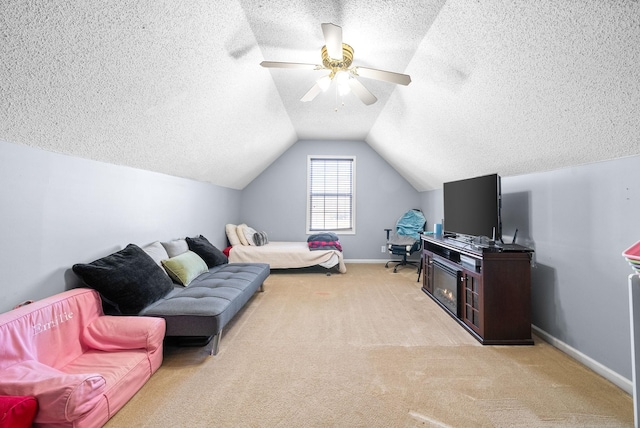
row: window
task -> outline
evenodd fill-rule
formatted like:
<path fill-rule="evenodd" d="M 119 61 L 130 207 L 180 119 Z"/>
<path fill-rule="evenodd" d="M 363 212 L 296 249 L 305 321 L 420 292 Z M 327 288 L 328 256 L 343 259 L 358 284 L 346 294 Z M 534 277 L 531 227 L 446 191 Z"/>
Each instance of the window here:
<path fill-rule="evenodd" d="M 343 233 L 355 233 L 355 157 L 338 157 L 308 156 L 308 165 L 307 234 L 319 231 L 333 231 Z"/>

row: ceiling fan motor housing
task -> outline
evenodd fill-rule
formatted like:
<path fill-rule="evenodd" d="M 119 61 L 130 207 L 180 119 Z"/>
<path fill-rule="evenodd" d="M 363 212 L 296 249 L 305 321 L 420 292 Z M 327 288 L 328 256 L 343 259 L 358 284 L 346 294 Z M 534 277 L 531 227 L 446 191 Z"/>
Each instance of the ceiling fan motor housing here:
<path fill-rule="evenodd" d="M 354 52 L 352 47 L 348 44 L 342 43 L 342 49 L 343 55 L 341 59 L 332 58 L 329 56 L 326 45 L 322 47 L 322 62 L 324 67 L 331 70 L 331 79 L 338 71 L 347 71 L 351 65 L 353 61 L 353 56 Z"/>

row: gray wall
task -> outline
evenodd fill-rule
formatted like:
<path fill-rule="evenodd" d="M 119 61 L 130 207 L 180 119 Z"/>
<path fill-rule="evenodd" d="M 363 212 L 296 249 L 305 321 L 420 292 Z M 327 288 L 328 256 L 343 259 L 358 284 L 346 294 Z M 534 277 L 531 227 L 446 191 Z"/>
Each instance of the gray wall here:
<path fill-rule="evenodd" d="M 9 310 L 16 304 L 28 299 L 35 300 L 72 288 L 79 280 L 69 269 L 74 263 L 89 262 L 124 247 L 129 243 L 143 245 L 153 241 L 202 234 L 222 249 L 225 245 L 224 224 L 238 220 L 240 191 L 156 173 L 76 158 L 0 141 L 0 235 L 3 241 L 0 247 L 0 266 L 3 276 L 0 291 L 0 313 Z"/>
<path fill-rule="evenodd" d="M 433 231 L 433 225 L 436 223 L 441 223 L 444 217 L 443 200 L 443 192 L 441 188 L 433 191 L 423 192 L 421 194 L 421 208 L 427 219 L 427 226 L 426 230 Z"/>
<path fill-rule="evenodd" d="M 533 324 L 548 334 L 627 379 L 631 379 L 631 368 L 629 310 L 627 279 L 632 270 L 622 256 L 622 252 L 640 239 L 640 156 L 553 171 L 502 178 L 503 210 L 503 231 L 505 238 L 510 239 L 515 229 L 519 229 L 517 242 L 535 248 L 534 266 L 532 270 L 532 310 Z M 423 209 L 431 209 L 436 203 L 442 208 L 442 191 L 422 193 Z"/>
<path fill-rule="evenodd" d="M 241 220 L 257 230 L 266 230 L 270 240 L 279 241 L 298 241 L 307 239 L 306 228 L 307 155 L 339 155 L 356 157 L 356 235 L 344 234 L 340 236 L 345 259 L 354 260 L 389 259 L 388 253 L 381 253 L 381 246 L 385 244 L 385 228 L 393 228 L 398 218 L 406 211 L 413 208 L 419 208 L 420 194 L 368 145 L 359 141 L 300 141 L 295 144 L 249 185 L 243 190 L 241 200 Z"/>

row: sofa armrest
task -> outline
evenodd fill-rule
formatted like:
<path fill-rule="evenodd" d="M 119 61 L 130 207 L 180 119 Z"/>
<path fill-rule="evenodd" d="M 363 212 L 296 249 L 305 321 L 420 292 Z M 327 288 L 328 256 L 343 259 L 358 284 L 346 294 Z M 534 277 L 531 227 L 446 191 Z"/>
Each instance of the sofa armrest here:
<path fill-rule="evenodd" d="M 66 373 L 33 360 L 27 360 L 16 364 L 0 372 L 0 395 L 11 395 L 32 396 L 36 398 L 38 405 L 38 410 L 33 421 L 37 424 L 60 424 L 74 421 L 93 409 L 102 398 L 106 385 L 104 377 L 97 373 L 79 374 Z"/>
<path fill-rule="evenodd" d="M 161 318 L 151 317 L 119 316 L 102 316 L 93 320 L 84 330 L 82 334 L 82 341 L 90 348 L 106 352 L 113 351 L 133 349 L 145 349 L 149 351 L 153 351 L 161 347 L 164 338 L 165 330 L 165 320 Z"/>

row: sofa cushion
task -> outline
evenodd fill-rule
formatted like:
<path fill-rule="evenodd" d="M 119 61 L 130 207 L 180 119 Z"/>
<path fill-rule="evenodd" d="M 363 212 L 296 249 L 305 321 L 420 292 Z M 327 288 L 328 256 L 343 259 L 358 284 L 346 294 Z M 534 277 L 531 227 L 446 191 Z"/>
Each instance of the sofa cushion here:
<path fill-rule="evenodd" d="M 143 349 L 149 351 L 162 350 L 164 334 L 166 330 L 164 320 L 152 317 L 132 316 L 100 316 L 92 321 L 81 333 L 82 343 L 92 349 L 107 352 Z"/>
<path fill-rule="evenodd" d="M 204 236 L 201 235 L 194 238 L 187 237 L 186 240 L 190 250 L 199 255 L 205 262 L 209 268 L 222 264 L 228 263 L 228 258 L 218 249 L 207 240 Z"/>
<path fill-rule="evenodd" d="M 185 252 L 189 249 L 185 239 L 174 239 L 174 240 L 166 242 L 161 243 L 167 252 L 169 257 L 174 257 L 181 254 Z"/>
<path fill-rule="evenodd" d="M 166 336 L 207 336 L 216 335 L 246 303 L 270 274 L 269 264 L 257 263 L 228 263 L 211 268 L 208 273 L 202 274 L 191 283 L 189 287 L 178 289 L 143 310 L 141 315 L 148 316 L 159 316 L 166 320 Z"/>
<path fill-rule="evenodd" d="M 194 252 L 188 251 L 177 256 L 162 261 L 163 266 L 171 278 L 178 283 L 187 287 L 191 281 L 203 273 L 208 271 L 207 265 L 203 259 Z"/>
<path fill-rule="evenodd" d="M 93 408 L 101 399 L 106 387 L 105 377 L 95 373 L 79 374 L 72 374 L 66 373 L 33 360 L 25 360 L 0 372 L 0 393 L 7 395 L 24 395 L 36 397 L 39 407 L 34 422 L 41 424 L 50 424 L 74 421 Z"/>
<path fill-rule="evenodd" d="M 88 286 L 98 291 L 102 296 L 115 305 L 121 313 L 131 315 L 139 313 L 143 308 L 161 298 L 173 289 L 172 281 L 154 261 L 154 260 L 139 247 L 134 244 L 129 244 L 124 249 L 110 255 L 87 264 L 77 264 L 72 267 L 73 271 L 81 277 Z"/>
<path fill-rule="evenodd" d="M 0 427 L 23 428 L 28 428 L 32 427 L 33 421 L 38 408 L 38 406 L 36 398 L 32 396 L 0 396 Z"/>

